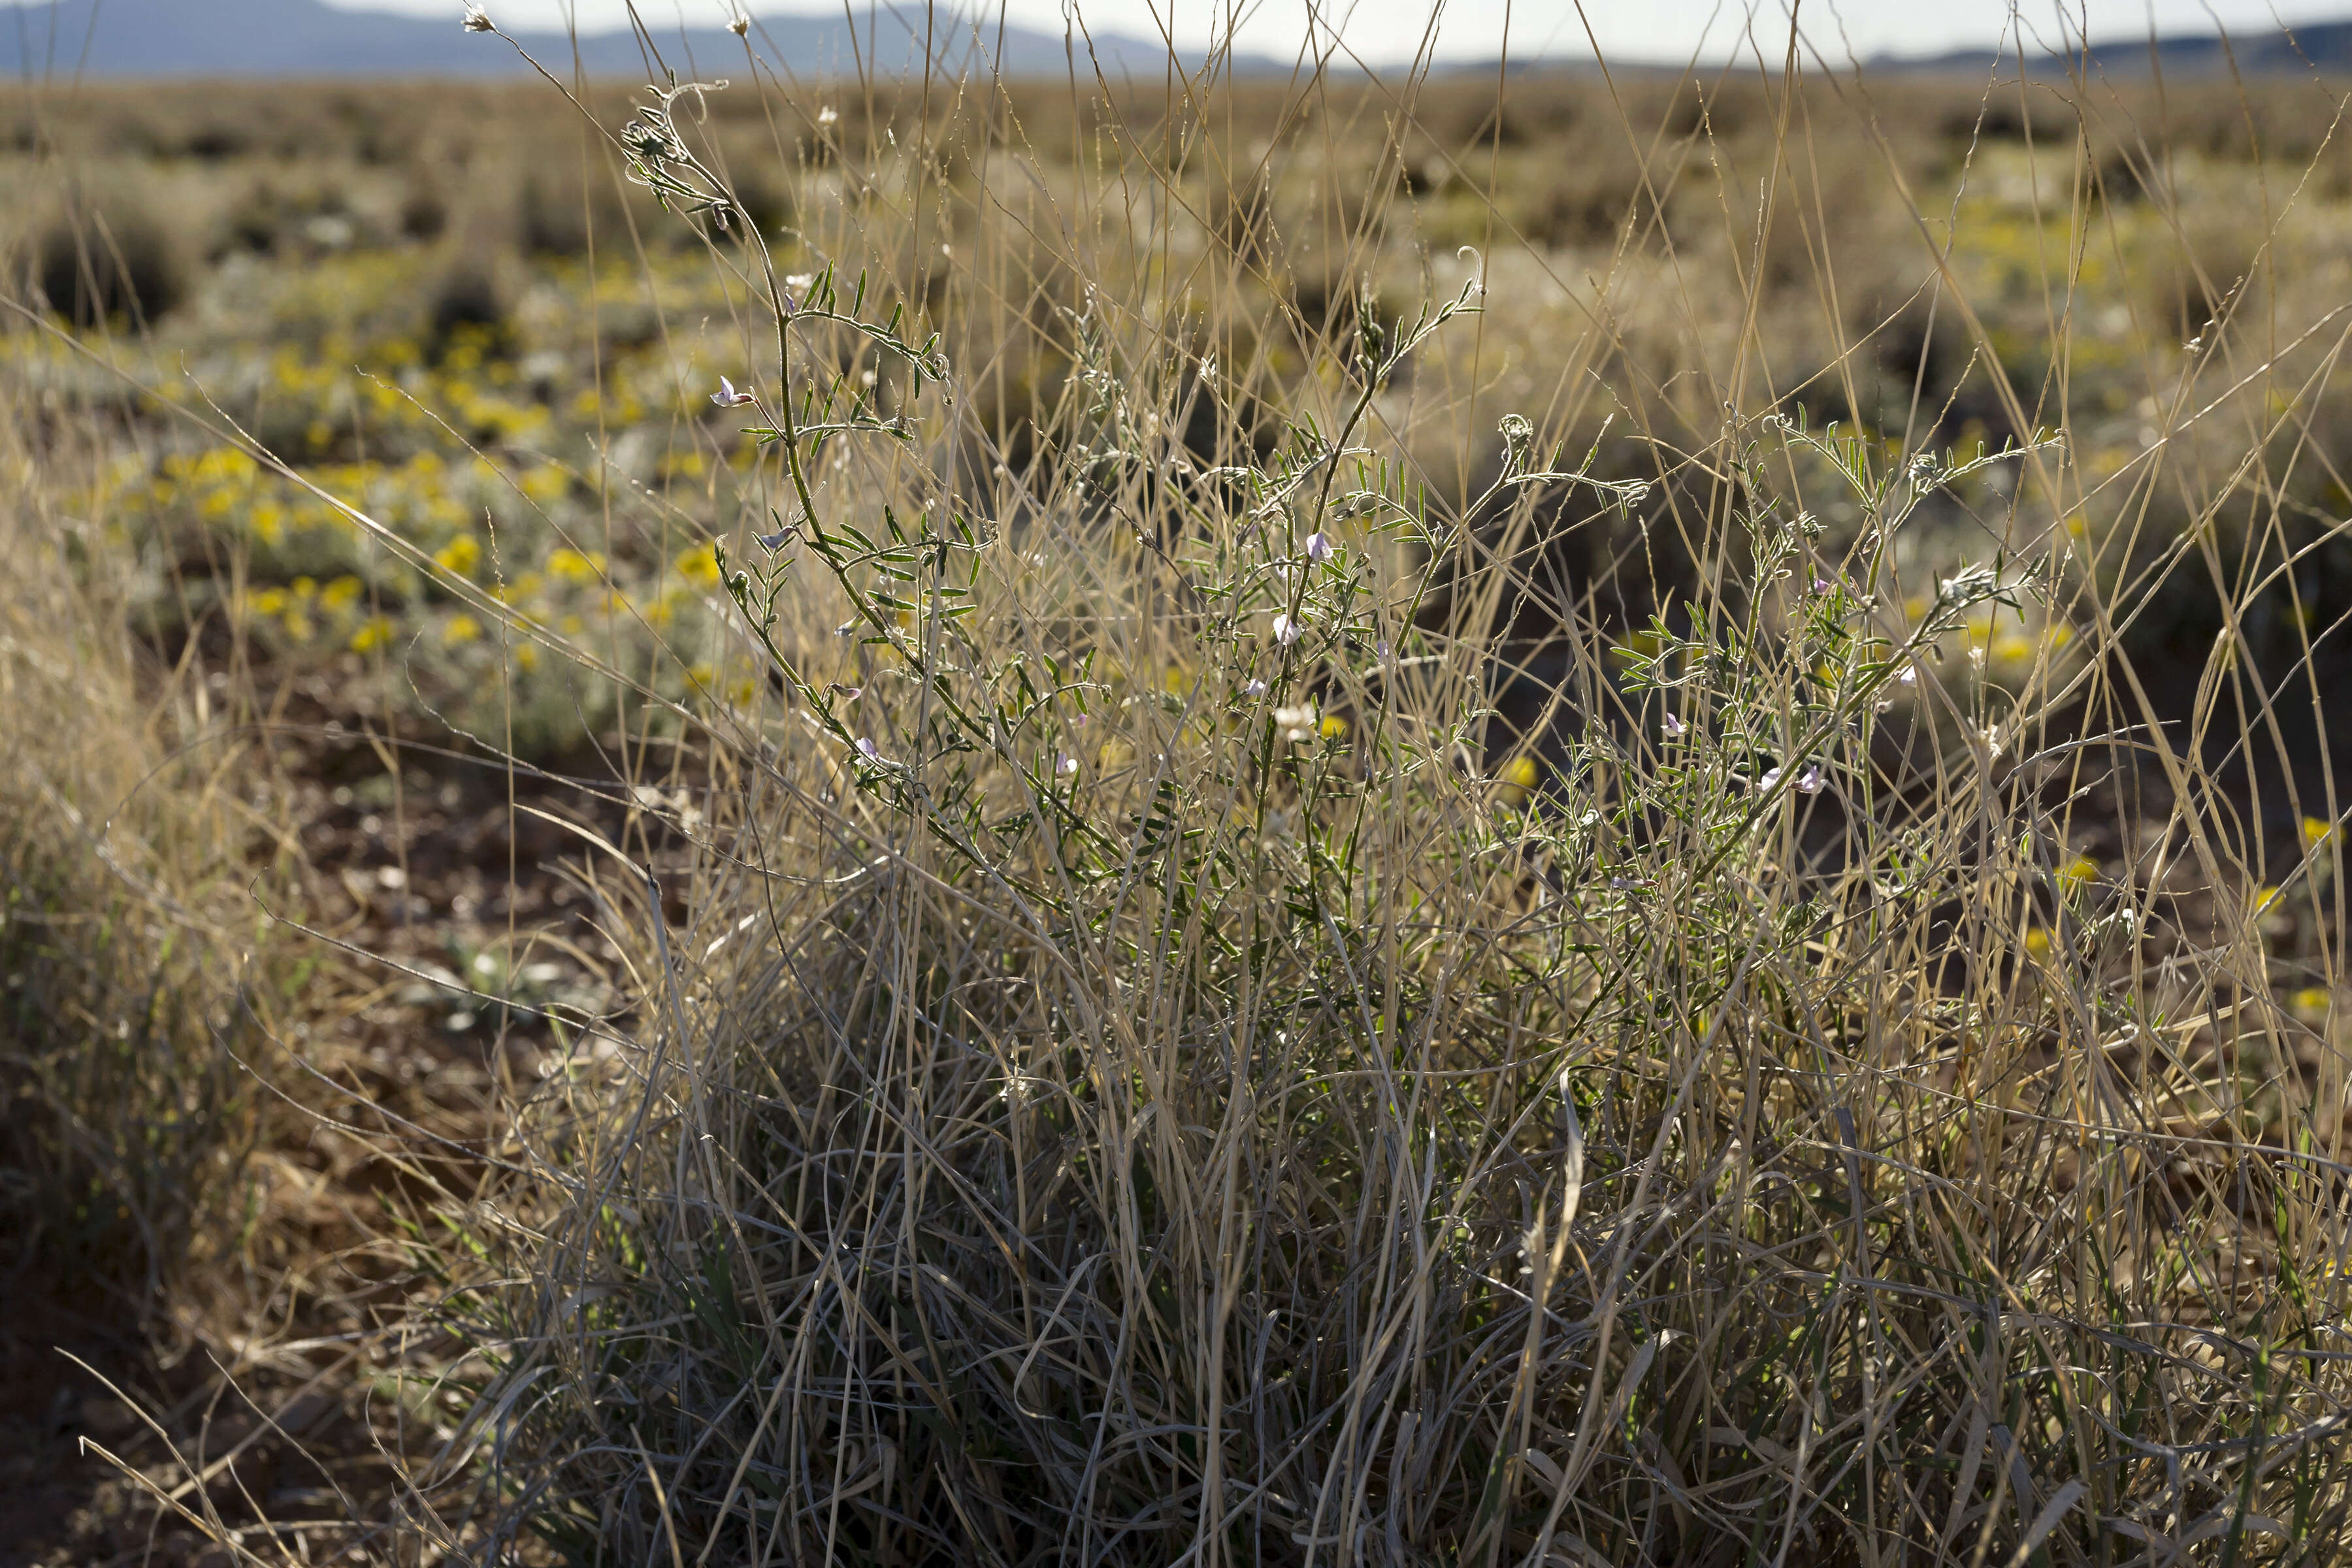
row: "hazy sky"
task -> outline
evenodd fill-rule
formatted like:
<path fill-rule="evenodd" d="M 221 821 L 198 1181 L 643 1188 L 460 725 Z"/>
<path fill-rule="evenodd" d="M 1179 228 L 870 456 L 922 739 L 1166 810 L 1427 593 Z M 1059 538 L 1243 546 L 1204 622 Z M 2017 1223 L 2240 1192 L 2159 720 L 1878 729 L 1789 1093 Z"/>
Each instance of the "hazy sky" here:
<path fill-rule="evenodd" d="M 1750 16 L 1774 55 L 1786 46 L 1787 0 L 1585 0 L 1581 16 L 1575 0 L 1512 0 L 1507 8 L 1510 53 L 1590 53 L 1585 23 L 1610 58 L 1676 59 L 1696 52 L 1717 58 L 1736 48 Z M 2017 16 L 2030 37 L 2059 42 L 2059 6 L 2048 0 L 1801 0 L 1805 32 L 1823 57 L 1928 52 L 1994 42 Z M 1148 35 L 1169 24 L 1182 43 L 1200 45 L 1237 8 L 1244 46 L 1287 56 L 1307 34 L 1310 5 L 1300 0 L 1002 0 L 1010 19 L 1059 31 L 1066 2 L 1077 5 L 1090 25 Z M 2152 25 L 2165 31 L 2210 31 L 2216 21 L 2236 31 L 2315 19 L 2352 17 L 2352 0 L 2072 0 L 2065 11 L 2095 37 L 2144 35 Z M 1389 62 L 1411 57 L 1430 22 L 1433 0 L 1318 0 L 1314 7 L 1366 61 Z M 1506 42 L 1505 0 L 1444 0 L 1438 20 L 1438 54 L 1447 58 L 1494 57 Z M 519 26 L 557 25 L 574 12 L 583 28 L 616 25 L 625 15 L 625 0 L 485 0 L 495 19 Z M 648 21 L 709 22 L 725 16 L 727 0 L 637 0 Z M 460 0 L 329 0 L 333 4 L 457 17 Z M 839 0 L 751 0 L 754 12 L 840 12 Z M 997 0 L 966 0 L 993 12 Z"/>

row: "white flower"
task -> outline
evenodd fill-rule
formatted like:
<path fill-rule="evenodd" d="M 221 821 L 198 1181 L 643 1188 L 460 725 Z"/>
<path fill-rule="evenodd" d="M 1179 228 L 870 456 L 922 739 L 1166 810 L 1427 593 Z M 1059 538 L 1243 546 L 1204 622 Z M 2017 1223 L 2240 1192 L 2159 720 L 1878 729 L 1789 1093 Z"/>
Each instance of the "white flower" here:
<path fill-rule="evenodd" d="M 1064 753 L 1059 758 L 1056 770 L 1065 776 L 1075 775 L 1079 770 L 1079 761 L 1073 755 Z"/>
<path fill-rule="evenodd" d="M 838 121 L 839 116 L 836 110 L 830 107 L 821 108 L 816 117 L 816 123 L 822 126 L 831 125 Z"/>
<path fill-rule="evenodd" d="M 1296 707 L 1276 707 L 1271 715 L 1286 743 L 1303 743 L 1315 740 L 1320 730 L 1319 714 L 1312 704 Z"/>
<path fill-rule="evenodd" d="M 749 16 L 738 11 L 727 23 L 730 31 L 739 37 L 747 36 L 750 26 Z"/>
<path fill-rule="evenodd" d="M 1272 631 L 1277 645 L 1286 647 L 1297 642 L 1303 629 L 1299 623 L 1285 613 L 1278 613 L 1273 617 Z"/>
<path fill-rule="evenodd" d="M 464 29 L 469 32 L 489 32 L 495 30 L 494 25 L 479 5 L 468 5 L 466 8 L 463 23 Z"/>
<path fill-rule="evenodd" d="M 1244 698 L 1255 699 L 1265 696 L 1268 689 L 1264 679 L 1253 679 L 1243 688 L 1242 694 Z"/>
<path fill-rule="evenodd" d="M 1332 547 L 1327 535 L 1319 531 L 1309 535 L 1303 546 L 1306 558 L 1311 563 L 1319 564 L 1328 560 L 1332 552 Z"/>
<path fill-rule="evenodd" d="M 720 392 L 711 395 L 711 400 L 715 405 L 723 408 L 741 407 L 751 405 L 756 399 L 752 393 L 737 389 L 729 378 L 722 376 L 720 382 Z"/>
<path fill-rule="evenodd" d="M 810 289 L 815 280 L 815 275 L 809 273 L 788 274 L 784 279 L 786 288 L 796 292 Z"/>
<path fill-rule="evenodd" d="M 1776 785 L 1781 776 L 1781 769 L 1777 766 L 1769 770 L 1758 782 L 1759 791 L 1769 791 Z"/>
<path fill-rule="evenodd" d="M 1916 665 L 1907 665 L 1898 673 L 1897 679 L 1899 684 L 1907 687 L 1916 686 L 1918 673 Z"/>

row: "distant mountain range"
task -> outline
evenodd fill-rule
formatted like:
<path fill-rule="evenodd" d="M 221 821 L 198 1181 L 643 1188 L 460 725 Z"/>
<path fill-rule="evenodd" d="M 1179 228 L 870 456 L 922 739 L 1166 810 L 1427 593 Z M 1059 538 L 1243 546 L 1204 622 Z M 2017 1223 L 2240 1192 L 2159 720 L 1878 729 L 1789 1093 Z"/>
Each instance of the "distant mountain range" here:
<path fill-rule="evenodd" d="M 0 3 L 0 75 L 20 77 L 310 77 L 334 76 L 431 77 L 511 75 L 526 69 L 508 42 L 462 30 L 460 5 L 452 0 L 446 20 L 331 8 L 314 0 L 36 0 L 30 5 Z M 1097 60 L 1108 75 L 1160 78 L 1170 58 L 1161 42 L 1098 31 L 1069 37 L 1013 26 L 980 25 L 942 5 L 937 33 L 927 37 L 923 5 L 868 6 L 860 1 L 855 32 L 843 16 L 764 16 L 755 22 L 751 39 L 761 55 L 802 76 L 847 75 L 859 70 L 884 77 L 920 70 L 927 50 L 935 66 L 954 72 L 992 63 L 1014 75 L 1093 74 Z M 682 75 L 742 62 L 744 44 L 721 27 L 682 28 L 656 28 L 655 42 Z M 626 31 L 581 36 L 580 62 L 591 77 L 642 79 L 647 72 L 639 41 Z M 564 33 L 516 31 L 510 36 L 559 74 L 570 73 L 574 41 Z"/>
<path fill-rule="evenodd" d="M 2165 75 L 2202 76 L 2225 73 L 2231 68 L 2249 76 L 2352 71 L 2352 21 L 2305 24 L 2287 29 L 2251 27 L 2227 36 L 2191 34 L 2111 37 L 2093 44 L 2087 52 L 2091 68 L 2110 76 L 2140 74 L 2158 68 Z M 1983 71 L 1993 62 L 1992 50 L 1956 51 L 1933 57 L 1873 61 L 1877 68 L 1920 72 Z M 2066 55 L 2038 56 L 2032 63 L 2035 74 L 2058 74 L 2070 66 Z"/>

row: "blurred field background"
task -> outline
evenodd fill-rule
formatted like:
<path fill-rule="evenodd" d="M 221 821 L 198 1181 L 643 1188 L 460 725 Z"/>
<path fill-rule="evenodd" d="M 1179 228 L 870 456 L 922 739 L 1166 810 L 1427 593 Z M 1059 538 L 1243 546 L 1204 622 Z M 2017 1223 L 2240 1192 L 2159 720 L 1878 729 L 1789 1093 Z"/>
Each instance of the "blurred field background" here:
<path fill-rule="evenodd" d="M 627 177 L 647 92 L 621 83 L 11 86 L 0 102 L 0 863 L 5 874 L 0 1528 L 29 1562 L 2331 1563 L 2343 1552 L 2347 1091 L 2336 706 L 2345 689 L 2352 157 L 2330 81 L 1838 75 L 1798 56 L 1731 70 L 787 84 L 745 59 L 676 111 L 712 201 L 669 211 Z M 772 397 L 786 338 L 798 437 L 712 402 L 722 376 Z M 1339 541 L 1327 606 L 1307 537 Z"/>

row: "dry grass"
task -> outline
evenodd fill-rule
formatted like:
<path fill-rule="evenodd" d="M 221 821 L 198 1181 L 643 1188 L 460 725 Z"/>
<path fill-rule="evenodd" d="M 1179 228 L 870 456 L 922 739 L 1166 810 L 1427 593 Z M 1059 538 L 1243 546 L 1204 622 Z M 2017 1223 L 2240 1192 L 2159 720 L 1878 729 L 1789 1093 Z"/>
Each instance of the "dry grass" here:
<path fill-rule="evenodd" d="M 229 1053 L 257 1039 L 250 996 L 253 933 L 232 895 L 247 867 L 232 792 L 241 770 L 234 752 L 177 752 L 187 689 L 142 677 L 129 626 L 116 519 L 68 511 L 72 468 L 99 461 L 91 443 L 69 430 L 42 430 L 41 412 L 11 389 L 1 461 L 9 478 L 0 524 L 11 568 L 0 605 L 0 844 L 5 891 L 0 941 L 8 1025 L 0 1071 L 10 1102 L 0 1153 L 8 1178 L 5 1268 L 23 1289 L 45 1281 L 127 1317 L 163 1326 L 235 1196 L 236 1166 L 257 1125 L 251 1096 Z"/>
<path fill-rule="evenodd" d="M 372 608 L 330 658 L 240 596 L 310 549 L 154 505 L 162 539 L 227 541 L 163 635 L 248 672 L 398 670 L 373 700 L 393 740 L 473 692 L 468 744 L 603 767 L 554 837 L 587 915 L 567 942 L 599 985 L 529 1005 L 541 1046 L 467 1157 L 373 1122 L 403 1167 L 411 1356 L 379 1372 L 405 1479 L 383 1552 L 478 1562 L 2326 1563 L 2343 1536 L 2341 820 L 2328 731 L 2342 580 L 2341 239 L 2352 230 L 2326 90 L 1969 89 L 1756 78 L 1508 95 L 1459 82 L 1171 84 L 1164 98 L 986 86 L 797 90 L 751 74 L 661 122 L 589 100 L 567 161 L 477 97 L 457 122 L 511 129 L 516 162 L 350 182 L 347 223 L 409 233 L 480 301 L 420 352 L 461 401 L 458 363 L 628 364 L 670 455 L 625 485 L 619 442 L 488 411 L 456 425 L 502 475 L 572 468 L 488 531 L 499 571 L 357 492 L 342 561 Z M 517 258 L 614 243 L 646 283 L 648 323 L 616 345 L 601 296 L 548 290 Z M 328 446 L 232 474 L 330 476 Z M 709 416 L 721 372 L 756 401 Z M 371 125 L 437 106 L 384 94 Z"/>

